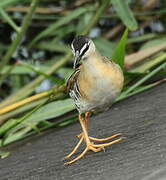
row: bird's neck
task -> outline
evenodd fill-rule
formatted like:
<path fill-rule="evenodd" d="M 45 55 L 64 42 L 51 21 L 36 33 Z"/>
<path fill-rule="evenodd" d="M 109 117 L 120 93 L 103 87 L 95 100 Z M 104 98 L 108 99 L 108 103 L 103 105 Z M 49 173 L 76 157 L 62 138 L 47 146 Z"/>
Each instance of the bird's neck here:
<path fill-rule="evenodd" d="M 91 53 L 83 62 L 83 66 L 87 67 L 91 67 L 89 68 L 99 65 L 101 65 L 103 62 L 102 58 L 103 59 L 99 53 L 95 51 L 96 52 Z"/>

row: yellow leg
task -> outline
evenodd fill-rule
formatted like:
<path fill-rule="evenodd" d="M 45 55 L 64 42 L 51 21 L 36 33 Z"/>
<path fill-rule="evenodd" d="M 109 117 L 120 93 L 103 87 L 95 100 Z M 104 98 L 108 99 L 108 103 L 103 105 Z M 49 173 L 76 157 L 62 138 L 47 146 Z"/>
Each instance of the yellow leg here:
<path fill-rule="evenodd" d="M 84 139 L 84 137 L 83 133 L 81 133 L 78 135 L 76 136 L 80 138 L 80 139 L 76 146 L 75 147 L 72 151 L 72 152 L 68 154 L 68 155 L 64 157 L 64 161 L 65 160 L 69 158 L 74 154 L 75 154 L 80 146 Z M 79 115 L 79 119 L 81 119 L 84 124 L 85 127 L 86 125 L 86 129 L 88 127 L 87 122 L 85 119 L 85 118 L 82 117 L 82 115 Z"/>
<path fill-rule="evenodd" d="M 116 137 L 120 136 L 122 134 L 116 134 L 110 137 L 102 139 L 92 138 L 94 137 L 89 137 L 88 134 L 87 127 L 88 127 L 86 122 L 90 120 L 88 119 L 87 118 L 85 122 L 85 120 L 82 115 L 79 115 L 79 120 L 83 131 L 79 136 L 80 140 L 76 147 L 73 150 L 65 159 L 69 158 L 70 157 L 76 152 L 83 140 L 86 144 L 86 148 L 84 150 L 79 156 L 74 159 L 70 161 L 65 163 L 65 165 L 69 165 L 75 162 L 80 159 L 89 151 L 98 152 L 105 149 L 103 148 L 119 142 L 123 140 L 124 138 L 125 137 L 121 137 L 117 139 L 107 143 L 97 144 L 92 143 L 94 142 L 90 142 L 93 141 L 100 142 L 107 141 Z"/>
<path fill-rule="evenodd" d="M 100 148 L 96 147 L 98 148 L 91 146 L 92 144 L 89 139 L 88 134 L 88 132 L 86 128 L 87 128 L 87 124 L 84 123 L 88 120 L 85 121 L 83 117 L 81 116 L 83 115 L 79 115 L 79 117 L 80 123 L 83 131 L 84 132 L 80 134 L 83 134 L 80 140 L 82 140 L 82 138 L 84 138 L 84 142 L 85 140 L 87 146 L 83 152 L 77 157 L 74 159 L 70 161 L 65 163 L 65 165 L 68 165 L 73 163 L 82 158 L 87 152 L 87 151 L 92 150 L 93 152 L 97 152 L 101 150 L 103 148 L 98 147 Z M 76 146 L 73 151 L 67 156 L 67 159 L 69 155 L 70 157 L 70 154 L 72 155 L 75 150 L 77 147 L 78 146 Z"/>
<path fill-rule="evenodd" d="M 85 115 L 85 121 L 86 129 L 88 132 L 89 128 L 89 122 L 91 113 L 90 112 L 86 112 Z"/>
<path fill-rule="evenodd" d="M 86 112 L 85 114 L 85 118 L 83 119 L 84 123 L 85 126 L 87 131 L 89 130 L 89 121 L 91 113 L 90 112 Z M 81 138 L 83 136 L 83 132 L 78 135 L 75 137 Z"/>
<path fill-rule="evenodd" d="M 74 154 L 75 154 L 80 146 L 84 139 L 84 133 L 83 132 L 78 135 L 76 136 L 81 139 L 79 141 L 71 153 L 64 157 L 64 161 L 65 160 L 69 158 Z M 86 127 L 87 132 L 88 130 L 89 123 L 88 123 L 90 116 L 90 112 L 87 112 L 85 115 L 85 119 L 81 117 L 85 127 Z M 92 148 L 92 151 L 97 152 L 99 151 L 95 148 Z"/>
<path fill-rule="evenodd" d="M 89 137 L 90 140 L 97 142 L 101 142 L 108 141 L 112 139 L 122 135 L 121 133 L 117 133 L 119 134 L 115 134 L 107 138 L 102 138 L 98 139 L 100 138 Z M 86 127 L 87 132 L 89 129 L 89 121 L 91 113 L 90 112 L 86 112 L 85 115 L 84 123 Z M 82 133 L 84 132 L 81 133 L 75 137 L 77 137 L 80 138 L 85 135 Z"/>

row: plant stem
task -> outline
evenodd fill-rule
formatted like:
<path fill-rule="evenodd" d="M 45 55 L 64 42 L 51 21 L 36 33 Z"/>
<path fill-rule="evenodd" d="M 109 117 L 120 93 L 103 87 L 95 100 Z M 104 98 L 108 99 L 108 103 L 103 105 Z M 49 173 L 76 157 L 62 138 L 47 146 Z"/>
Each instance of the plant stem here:
<path fill-rule="evenodd" d="M 137 90 L 135 90 L 135 91 L 130 93 L 126 95 L 123 95 L 123 92 L 122 95 L 119 96 L 116 100 L 115 102 L 118 102 L 125 99 L 129 97 L 137 94 L 149 89 L 158 85 L 164 82 L 166 82 L 166 78 L 163 79 L 158 81 L 154 83 L 147 85 L 144 87 L 142 87 Z"/>
<path fill-rule="evenodd" d="M 24 105 L 31 102 L 42 98 L 48 96 L 52 93 L 52 90 L 51 90 L 38 94 L 35 95 L 30 97 L 18 102 L 8 106 L 1 109 L 0 110 L 0 115 L 4 114 L 11 111 Z"/>
<path fill-rule="evenodd" d="M 17 33 L 19 33 L 19 29 L 20 29 L 10 17 L 1 7 L 0 9 L 0 13 L 1 15 L 8 23 Z"/>
<path fill-rule="evenodd" d="M 166 57 L 166 53 L 161 54 L 159 57 L 158 57 L 154 59 L 150 59 L 152 60 L 146 62 L 138 67 L 132 69 L 128 72 L 135 72 L 140 73 L 145 72 L 158 64 L 164 61 L 165 61 Z"/>
<path fill-rule="evenodd" d="M 53 76 L 51 76 L 47 74 L 42 71 L 41 71 L 37 68 L 36 68 L 33 66 L 27 63 L 21 61 L 17 62 L 20 64 L 18 65 L 21 65 L 31 70 L 36 73 L 45 77 L 45 79 L 49 79 L 51 81 L 56 84 L 62 84 L 64 81 Z"/>
<path fill-rule="evenodd" d="M 16 38 L 11 45 L 5 55 L 2 59 L 2 62 L 0 64 L 0 71 L 3 67 L 3 66 L 7 64 L 14 53 L 19 46 L 22 40 L 23 36 L 24 36 L 29 25 L 31 21 L 31 20 L 36 8 L 38 0 L 32 0 L 31 5 L 30 11 L 28 13 L 25 17 L 23 21 L 22 25 L 16 37 Z"/>
<path fill-rule="evenodd" d="M 82 33 L 84 35 L 88 34 L 92 28 L 96 25 L 98 21 L 100 16 L 102 15 L 104 11 L 108 6 L 110 2 L 110 0 L 104 0 L 100 1 L 102 2 L 100 6 L 99 4 L 98 11 L 97 9 L 96 13 L 92 18 L 89 24 L 86 28 Z"/>
<path fill-rule="evenodd" d="M 122 95 L 126 95 L 133 91 L 135 89 L 142 84 L 147 80 L 153 76 L 157 73 L 162 69 L 166 67 L 166 62 L 162 64 L 147 75 L 139 81 L 129 88 L 129 89 L 122 93 Z"/>
<path fill-rule="evenodd" d="M 139 51 L 135 53 L 129 54 L 131 55 L 126 56 L 125 61 L 125 68 L 128 70 L 130 70 L 132 67 L 133 66 L 140 62 L 145 60 L 145 59 L 150 57 L 161 51 L 166 49 L 166 43 L 162 43 L 164 44 L 160 44 L 156 46 L 144 49 Z"/>
<path fill-rule="evenodd" d="M 0 124 L 2 124 L 7 120 L 11 118 L 13 118 L 18 115 L 28 111 L 34 108 L 45 101 L 45 100 L 49 99 L 49 96 L 45 97 L 44 97 L 35 101 L 31 102 L 20 107 L 14 110 L 12 110 L 12 111 L 0 116 Z"/>
<path fill-rule="evenodd" d="M 29 103 L 40 99 L 51 95 L 52 94 L 56 94 L 60 92 L 65 91 L 65 85 L 63 86 L 61 86 L 55 89 L 54 88 L 50 90 L 40 93 L 30 97 L 18 102 L 8 106 L 1 109 L 0 110 L 0 115 L 4 114 L 22 106 Z"/>

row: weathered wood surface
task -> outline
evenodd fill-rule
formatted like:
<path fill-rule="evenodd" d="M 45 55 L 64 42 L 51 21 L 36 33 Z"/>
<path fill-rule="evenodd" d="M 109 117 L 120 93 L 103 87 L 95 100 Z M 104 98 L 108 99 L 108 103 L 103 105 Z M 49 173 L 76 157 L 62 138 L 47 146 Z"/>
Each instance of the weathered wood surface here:
<path fill-rule="evenodd" d="M 71 166 L 64 166 L 62 160 L 63 157 L 70 151 L 77 141 L 76 137 L 74 136 L 80 132 L 80 127 L 79 123 L 74 124 L 62 129 L 55 129 L 46 133 L 36 136 L 25 141 L 13 145 L 9 148 L 12 152 L 12 155 L 7 158 L 0 161 L 0 180 L 64 180 L 68 179 L 77 180 L 83 180 L 87 179 L 94 180 L 160 180 L 166 180 L 166 84 L 162 84 L 162 85 L 143 93 L 128 99 L 115 105 L 108 111 L 91 118 L 91 136 L 106 137 L 119 132 L 123 133 L 128 138 L 122 142 L 107 148 L 106 152 L 92 153 L 91 152 L 84 158 Z"/>

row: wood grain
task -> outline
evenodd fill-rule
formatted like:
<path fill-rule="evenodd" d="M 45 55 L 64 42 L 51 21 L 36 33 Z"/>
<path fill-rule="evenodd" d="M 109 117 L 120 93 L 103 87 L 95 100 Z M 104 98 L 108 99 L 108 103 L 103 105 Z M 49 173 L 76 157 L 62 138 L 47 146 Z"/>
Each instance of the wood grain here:
<path fill-rule="evenodd" d="M 0 180 L 64 180 L 62 179 L 83 180 L 87 179 L 94 180 L 150 180 L 154 179 L 157 180 L 166 179 L 166 173 L 161 169 L 166 169 L 166 89 L 166 84 L 162 84 L 162 85 L 143 93 L 128 99 L 115 105 L 108 111 L 91 118 L 91 135 L 100 138 L 109 136 L 115 133 L 121 133 L 128 138 L 120 143 L 107 148 L 106 152 L 90 153 L 84 158 L 73 165 L 67 167 L 63 165 L 62 159 L 73 147 L 78 140 L 74 136 L 80 132 L 80 127 L 79 123 L 74 124 L 62 129 L 55 129 L 11 146 L 8 149 L 12 151 L 12 155 L 7 158 L 0 161 Z"/>

